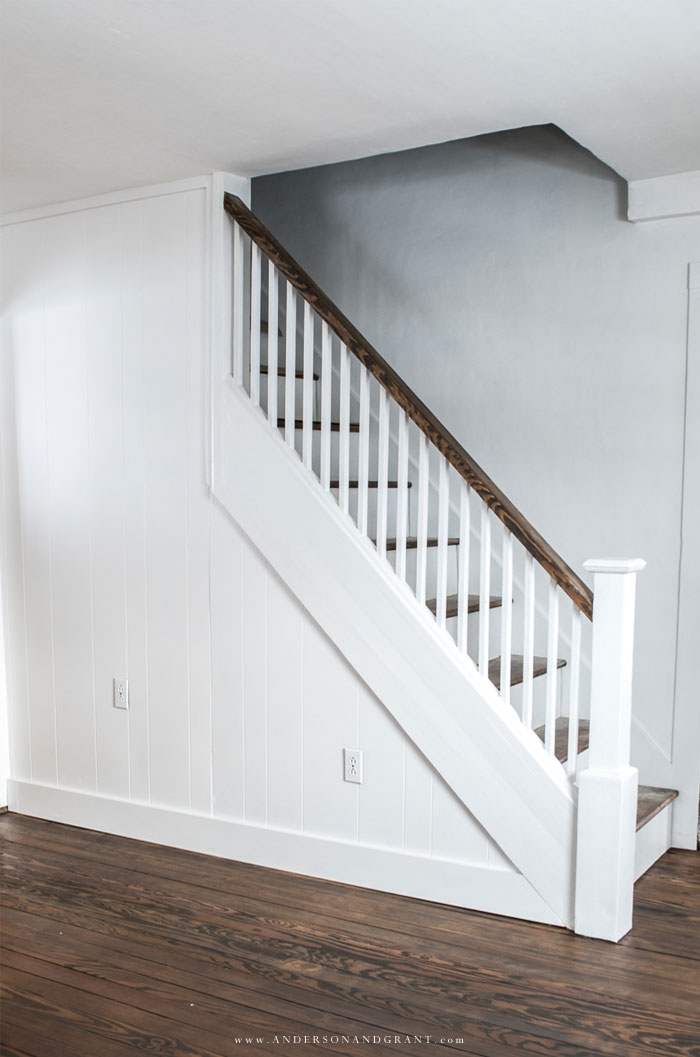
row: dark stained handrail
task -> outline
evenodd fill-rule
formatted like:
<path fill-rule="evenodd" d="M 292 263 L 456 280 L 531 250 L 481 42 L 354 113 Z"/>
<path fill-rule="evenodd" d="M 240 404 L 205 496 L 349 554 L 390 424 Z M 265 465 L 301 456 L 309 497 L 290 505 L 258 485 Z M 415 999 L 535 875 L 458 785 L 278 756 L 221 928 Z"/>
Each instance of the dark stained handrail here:
<path fill-rule="evenodd" d="M 304 298 L 352 353 L 357 357 L 500 520 L 570 598 L 585 616 L 592 620 L 593 594 L 591 590 L 537 531 L 426 406 L 259 220 L 237 196 L 226 193 L 224 197 L 224 209 L 275 265 L 278 270 Z"/>

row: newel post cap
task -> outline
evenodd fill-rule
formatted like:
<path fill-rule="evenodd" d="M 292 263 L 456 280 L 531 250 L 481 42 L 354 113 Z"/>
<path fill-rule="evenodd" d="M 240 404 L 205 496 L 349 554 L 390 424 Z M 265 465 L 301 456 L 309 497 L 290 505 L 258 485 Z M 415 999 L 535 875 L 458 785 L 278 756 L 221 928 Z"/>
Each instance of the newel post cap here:
<path fill-rule="evenodd" d="M 583 562 L 583 566 L 586 571 L 593 573 L 620 574 L 627 574 L 641 572 L 646 566 L 646 561 L 640 558 L 630 559 L 600 558 L 602 559 L 589 559 Z"/>

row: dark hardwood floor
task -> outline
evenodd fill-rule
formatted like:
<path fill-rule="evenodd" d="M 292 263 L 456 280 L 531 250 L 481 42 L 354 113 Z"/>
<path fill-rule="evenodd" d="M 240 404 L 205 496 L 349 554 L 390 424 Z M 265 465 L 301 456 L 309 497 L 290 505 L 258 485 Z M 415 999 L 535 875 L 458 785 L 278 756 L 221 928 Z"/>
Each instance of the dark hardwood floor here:
<path fill-rule="evenodd" d="M 637 885 L 634 930 L 618 946 L 585 939 L 560 930 L 333 884 L 8 814 L 0 817 L 2 848 L 2 1054 L 52 1057 L 136 1057 L 136 1053 L 174 1057 L 286 1053 L 379 1054 L 454 1051 L 486 1057 L 512 1057 L 523 1053 L 562 1057 L 700 1055 L 700 856 L 690 852 L 670 852 Z M 310 1037 L 306 1044 L 282 1036 Z"/>

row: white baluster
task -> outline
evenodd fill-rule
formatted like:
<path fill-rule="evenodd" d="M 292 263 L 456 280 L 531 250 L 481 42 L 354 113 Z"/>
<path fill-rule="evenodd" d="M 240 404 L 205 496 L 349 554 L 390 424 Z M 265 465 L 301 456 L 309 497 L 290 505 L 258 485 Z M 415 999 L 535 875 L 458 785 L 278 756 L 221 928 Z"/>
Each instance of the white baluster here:
<path fill-rule="evenodd" d="M 258 246 L 253 243 L 252 248 L 251 281 L 251 307 L 250 330 L 250 395 L 252 401 L 257 407 L 260 403 L 260 341 L 261 321 L 260 317 L 261 295 L 261 252 Z"/>
<path fill-rule="evenodd" d="M 408 454 L 409 420 L 405 412 L 399 407 L 398 436 L 398 460 L 396 518 L 396 573 L 402 581 L 406 579 L 406 548 L 408 513 Z"/>
<path fill-rule="evenodd" d="M 490 602 L 491 552 L 491 523 L 488 507 L 483 503 L 481 511 L 480 582 L 479 635 L 479 671 L 488 678 L 490 617 Z"/>
<path fill-rule="evenodd" d="M 279 387 L 278 364 L 278 279 L 276 270 L 272 260 L 268 260 L 268 328 L 267 357 L 268 379 L 267 397 L 268 409 L 268 420 L 276 429 L 278 421 L 278 393 Z"/>
<path fill-rule="evenodd" d="M 376 535 L 378 552 L 381 556 L 386 557 L 387 516 L 388 508 L 388 468 L 389 446 L 389 403 L 388 394 L 385 388 L 380 385 L 379 394 L 379 407 L 378 448 L 377 519 L 377 530 Z"/>
<path fill-rule="evenodd" d="M 501 654 L 500 689 L 502 699 L 509 704 L 511 697 L 512 624 L 513 578 L 513 538 L 508 529 L 504 527 L 503 534 L 502 569 L 502 575 Z"/>
<path fill-rule="evenodd" d="M 420 432 L 419 437 L 418 496 L 417 537 L 416 586 L 416 596 L 421 605 L 426 603 L 427 555 L 427 539 L 430 485 L 429 446 L 430 442 L 424 433 Z"/>
<path fill-rule="evenodd" d="M 233 374 L 235 381 L 242 385 L 244 381 L 243 359 L 244 353 L 244 294 L 245 278 L 243 234 L 238 224 L 234 221 L 233 228 L 233 301 L 232 305 L 233 345 Z"/>
<path fill-rule="evenodd" d="M 463 478 L 460 483 L 460 494 L 458 574 L 458 621 L 457 644 L 460 650 L 466 654 L 468 641 L 469 591 L 470 521 L 470 489 L 466 482 Z"/>
<path fill-rule="evenodd" d="M 447 584 L 449 505 L 449 465 L 445 457 L 441 454 L 439 458 L 438 497 L 438 533 L 437 556 L 437 588 L 436 617 L 439 627 L 446 628 Z"/>
<path fill-rule="evenodd" d="M 370 380 L 369 373 L 364 365 L 360 362 L 360 400 L 359 423 L 358 466 L 358 529 L 364 537 L 368 535 L 368 486 L 369 464 L 370 416 Z"/>
<path fill-rule="evenodd" d="M 332 384 L 332 358 L 331 331 L 325 320 L 322 324 L 321 355 L 321 443 L 320 476 L 321 485 L 325 489 L 330 490 L 331 450 L 331 406 Z"/>
<path fill-rule="evenodd" d="M 558 671 L 557 667 L 559 634 L 559 596 L 557 584 L 550 579 L 549 588 L 547 664 L 546 677 L 545 736 L 545 748 L 548 753 L 554 754 L 555 746 Z"/>
<path fill-rule="evenodd" d="M 297 296 L 293 286 L 288 280 L 286 284 L 285 353 L 285 439 L 288 446 L 293 449 L 295 445 L 295 413 L 296 385 L 296 316 Z"/>
<path fill-rule="evenodd" d="M 340 409 L 339 426 L 340 430 L 339 441 L 339 504 L 344 513 L 349 513 L 349 461 L 350 439 L 349 429 L 350 415 L 350 353 L 345 344 L 341 342 L 340 349 Z"/>
<path fill-rule="evenodd" d="M 522 720 L 526 727 L 532 728 L 533 724 L 534 668 L 534 633 L 535 611 L 535 558 L 527 552 L 525 556 L 524 577 L 523 673 L 523 709 Z"/>
<path fill-rule="evenodd" d="M 578 749 L 579 717 L 580 677 L 581 660 L 582 614 L 578 607 L 572 603 L 571 646 L 570 688 L 569 703 L 567 773 L 574 776 L 576 772 Z"/>
<path fill-rule="evenodd" d="M 304 306 L 303 329 L 303 383 L 302 456 L 304 465 L 312 470 L 313 432 L 313 406 L 314 394 L 313 371 L 314 337 L 314 318 L 310 304 L 305 301 Z"/>

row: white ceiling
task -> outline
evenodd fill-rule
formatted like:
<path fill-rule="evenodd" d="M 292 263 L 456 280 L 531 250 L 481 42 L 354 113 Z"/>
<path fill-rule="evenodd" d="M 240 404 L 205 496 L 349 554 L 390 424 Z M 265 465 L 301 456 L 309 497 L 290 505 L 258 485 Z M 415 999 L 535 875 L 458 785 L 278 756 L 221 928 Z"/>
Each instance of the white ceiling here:
<path fill-rule="evenodd" d="M 700 169 L 700 0 L 0 0 L 3 122 L 1 211 L 10 210 L 222 169 L 249 176 L 336 161 L 526 125 L 554 122 L 629 180 Z"/>

